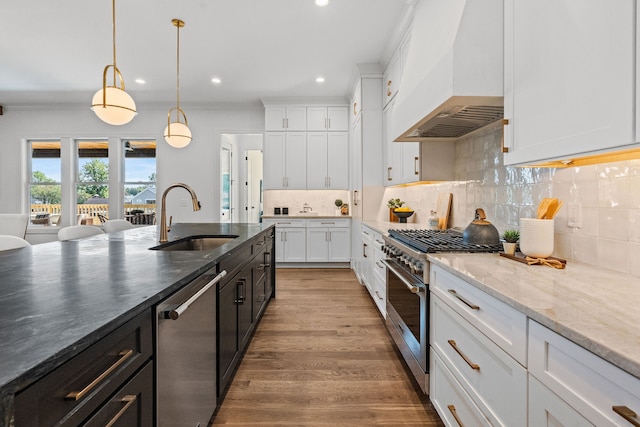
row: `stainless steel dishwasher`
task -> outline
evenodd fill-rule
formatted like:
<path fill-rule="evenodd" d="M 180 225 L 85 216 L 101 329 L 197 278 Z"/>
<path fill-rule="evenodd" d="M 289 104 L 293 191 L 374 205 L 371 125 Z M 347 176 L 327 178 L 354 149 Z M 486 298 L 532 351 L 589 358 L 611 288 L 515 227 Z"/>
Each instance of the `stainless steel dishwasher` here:
<path fill-rule="evenodd" d="M 157 316 L 157 422 L 158 426 L 187 427 L 207 426 L 217 404 L 216 393 L 216 285 L 226 274 L 224 270 L 216 274 L 217 269 L 213 268 L 200 276 L 157 306 L 156 312 Z"/>

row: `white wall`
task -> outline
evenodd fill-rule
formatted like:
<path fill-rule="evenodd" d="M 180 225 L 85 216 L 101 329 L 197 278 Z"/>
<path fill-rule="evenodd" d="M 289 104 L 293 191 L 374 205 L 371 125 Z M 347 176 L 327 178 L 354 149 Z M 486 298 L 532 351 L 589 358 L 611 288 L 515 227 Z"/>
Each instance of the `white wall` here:
<path fill-rule="evenodd" d="M 176 150 L 166 144 L 162 135 L 166 124 L 168 108 L 138 106 L 138 115 L 128 125 L 112 126 L 102 123 L 87 106 L 52 106 L 24 109 L 6 109 L 0 119 L 0 213 L 20 212 L 26 208 L 24 170 L 26 159 L 25 139 L 70 137 L 91 138 L 120 137 L 124 138 L 151 137 L 158 141 L 157 156 L 157 200 L 159 204 L 163 191 L 170 185 L 177 182 L 186 183 L 194 189 L 202 205 L 202 211 L 193 212 L 190 203 L 185 207 L 180 207 L 180 201 L 190 197 L 183 189 L 173 189 L 167 198 L 167 213 L 173 216 L 173 222 L 217 222 L 219 218 L 219 193 L 220 189 L 219 162 L 220 134 L 232 132 L 253 133 L 264 128 L 264 109 L 259 106 L 244 106 L 225 109 L 208 109 L 183 107 L 194 138 L 188 147 Z"/>

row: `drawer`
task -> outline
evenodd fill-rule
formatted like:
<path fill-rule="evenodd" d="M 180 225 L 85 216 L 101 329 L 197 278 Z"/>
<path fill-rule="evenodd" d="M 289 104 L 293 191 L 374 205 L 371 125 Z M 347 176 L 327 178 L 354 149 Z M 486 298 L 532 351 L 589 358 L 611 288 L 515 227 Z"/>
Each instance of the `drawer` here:
<path fill-rule="evenodd" d="M 362 239 L 368 243 L 372 243 L 373 241 L 374 235 L 374 231 L 366 226 L 362 225 L 361 227 L 361 231 Z"/>
<path fill-rule="evenodd" d="M 350 219 L 346 219 L 342 218 L 336 219 L 328 218 L 326 219 L 307 219 L 306 227 L 309 228 L 318 228 L 316 227 L 327 228 L 335 227 L 342 228 L 350 228 Z"/>
<path fill-rule="evenodd" d="M 371 295 L 379 310 L 385 320 L 386 318 L 386 288 L 385 281 L 381 280 L 378 276 L 374 276 L 372 291 Z"/>
<path fill-rule="evenodd" d="M 430 302 L 431 314 L 430 330 L 432 347 L 457 380 L 493 425 L 512 426 L 526 426 L 527 410 L 527 370 L 446 304 L 438 297 L 433 297 Z"/>
<path fill-rule="evenodd" d="M 276 224 L 276 228 L 300 227 L 306 227 L 306 220 L 304 219 L 289 218 L 275 219 L 268 219 L 263 219 L 263 224 L 268 225 Z"/>
<path fill-rule="evenodd" d="M 534 377 L 529 374 L 529 426 L 552 427 L 593 427 L 594 425 L 587 420 L 565 402 L 547 388 Z"/>
<path fill-rule="evenodd" d="M 374 259 L 373 266 L 374 272 L 385 284 L 386 280 L 386 266 L 381 261 L 386 258 L 383 252 L 378 249 L 374 250 Z"/>
<path fill-rule="evenodd" d="M 470 284 L 437 266 L 431 264 L 430 289 L 433 294 L 437 295 L 463 317 L 472 324 L 525 367 L 527 366 L 527 319 L 524 314 L 491 296 Z"/>
<path fill-rule="evenodd" d="M 640 380 L 547 328 L 529 319 L 529 372 L 533 375 L 552 391 L 591 422 L 599 426 L 629 426 L 633 425 L 611 408 L 625 406 L 640 415 Z M 640 422 L 640 417 L 633 417 L 636 423 Z"/>
<path fill-rule="evenodd" d="M 26 389 L 15 397 L 15 412 L 16 426 L 29 425 L 78 425 L 105 402 L 130 377 L 153 355 L 152 322 L 151 310 L 139 315 L 85 350 Z"/>
<path fill-rule="evenodd" d="M 246 243 L 240 246 L 227 253 L 224 258 L 221 258 L 219 262 L 219 272 L 226 270 L 228 278 L 232 277 L 251 259 L 254 254 L 254 245 Z"/>
<path fill-rule="evenodd" d="M 101 427 L 105 426 L 124 427 L 153 427 L 153 406 L 154 402 L 153 385 L 153 364 L 149 361 L 146 366 L 128 382 L 83 425 L 85 427 Z"/>
<path fill-rule="evenodd" d="M 445 424 L 452 426 L 490 426 L 491 424 L 469 397 L 464 391 L 459 383 L 455 380 L 442 361 L 433 350 L 431 350 L 430 383 L 430 399 Z"/>

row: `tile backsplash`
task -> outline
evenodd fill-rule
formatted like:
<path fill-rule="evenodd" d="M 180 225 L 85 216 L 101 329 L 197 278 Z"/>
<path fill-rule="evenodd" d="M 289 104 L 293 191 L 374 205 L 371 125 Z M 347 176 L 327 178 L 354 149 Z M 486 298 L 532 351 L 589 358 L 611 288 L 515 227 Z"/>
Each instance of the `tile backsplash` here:
<path fill-rule="evenodd" d="M 398 196 L 416 211 L 411 222 L 426 223 L 431 209 L 435 209 L 438 192 L 449 192 L 453 194 L 451 226 L 464 228 L 472 221 L 476 207 L 484 208 L 489 220 L 502 232 L 505 228 L 518 228 L 520 217 L 534 217 L 539 201 L 546 197 L 557 197 L 565 203 L 555 219 L 555 255 L 566 259 L 589 263 L 618 271 L 640 276 L 640 205 L 640 160 L 634 160 L 565 169 L 504 167 L 500 149 L 501 129 L 469 136 L 456 142 L 456 181 L 436 184 L 386 188 L 377 219 L 388 220 L 387 200 Z M 576 206 L 581 224 L 579 228 L 568 228 L 568 205 Z"/>
<path fill-rule="evenodd" d="M 264 214 L 271 217 L 274 213 L 274 207 L 288 207 L 290 216 L 302 210 L 306 202 L 312 210 L 320 215 L 341 215 L 336 211 L 335 200 L 340 199 L 344 203 L 349 204 L 349 192 L 345 190 L 264 190 Z"/>

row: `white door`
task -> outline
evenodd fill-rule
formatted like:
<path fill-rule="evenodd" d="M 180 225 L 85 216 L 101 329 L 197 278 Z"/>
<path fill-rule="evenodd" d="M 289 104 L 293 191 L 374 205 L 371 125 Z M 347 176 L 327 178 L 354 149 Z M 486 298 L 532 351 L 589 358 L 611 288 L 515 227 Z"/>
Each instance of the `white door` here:
<path fill-rule="evenodd" d="M 286 173 L 286 189 L 306 189 L 306 133 L 301 132 L 299 133 L 286 133 L 285 167 Z"/>
<path fill-rule="evenodd" d="M 306 245 L 307 251 L 306 262 L 324 262 L 328 261 L 328 248 L 329 244 L 328 237 L 328 228 L 306 228 L 307 238 Z"/>
<path fill-rule="evenodd" d="M 349 108 L 345 106 L 338 107 L 327 107 L 327 128 L 332 131 L 348 131 L 349 129 L 348 119 L 349 115 Z"/>
<path fill-rule="evenodd" d="M 246 180 L 246 209 L 247 213 L 246 217 L 248 223 L 259 223 L 263 208 L 262 188 L 263 182 L 263 154 L 261 150 L 247 150 L 245 158 L 247 175 Z"/>
<path fill-rule="evenodd" d="M 283 262 L 305 262 L 306 258 L 306 228 L 284 228 L 284 245 L 283 252 L 284 250 Z"/>
<path fill-rule="evenodd" d="M 233 200 L 232 196 L 233 192 L 232 183 L 232 149 L 231 145 L 225 143 L 221 143 L 220 158 L 220 181 L 221 185 L 220 194 L 220 222 L 227 223 L 232 221 L 232 204 Z"/>

